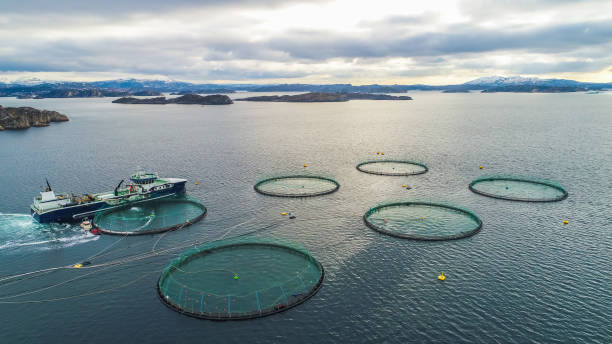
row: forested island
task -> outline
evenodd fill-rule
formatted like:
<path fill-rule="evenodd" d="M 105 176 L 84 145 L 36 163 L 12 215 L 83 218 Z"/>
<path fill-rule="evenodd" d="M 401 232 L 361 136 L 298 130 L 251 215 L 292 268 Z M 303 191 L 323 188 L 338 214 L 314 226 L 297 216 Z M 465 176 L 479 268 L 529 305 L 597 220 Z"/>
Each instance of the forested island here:
<path fill-rule="evenodd" d="M 2 107 L 0 104 L 0 131 L 7 130 L 13 130 L 26 129 L 32 127 L 43 127 L 48 126 L 52 122 L 64 122 L 69 120 L 67 116 L 55 111 L 40 110 L 30 107 Z"/>
<path fill-rule="evenodd" d="M 248 101 L 271 102 L 343 102 L 355 99 L 376 100 L 412 100 L 412 98 L 408 96 L 394 96 L 383 94 L 355 93 L 334 93 L 313 92 L 307 93 L 295 95 L 284 95 L 280 96 L 276 95 L 272 96 L 260 96 L 235 99 L 237 101 Z"/>
<path fill-rule="evenodd" d="M 226 105 L 233 104 L 233 102 L 228 96 L 216 94 L 216 95 L 201 96 L 196 94 L 188 94 L 183 96 L 175 98 L 158 97 L 154 98 L 143 98 L 125 97 L 114 100 L 113 103 L 124 104 L 183 104 L 206 105 Z"/>

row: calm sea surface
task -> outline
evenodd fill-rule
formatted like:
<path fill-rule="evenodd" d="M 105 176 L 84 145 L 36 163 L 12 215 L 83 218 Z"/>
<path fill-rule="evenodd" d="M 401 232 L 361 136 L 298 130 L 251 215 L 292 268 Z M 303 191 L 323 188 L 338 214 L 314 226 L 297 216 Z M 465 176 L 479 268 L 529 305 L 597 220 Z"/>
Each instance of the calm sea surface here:
<path fill-rule="evenodd" d="M 77 263 L 89 258 L 95 264 L 196 241 L 228 238 L 249 232 L 258 237 L 273 237 L 303 245 L 326 268 L 323 287 L 312 299 L 288 311 L 256 320 L 233 322 L 211 322 L 180 315 L 160 303 L 155 287 L 160 272 L 175 255 L 169 254 L 97 269 L 63 270 L 0 284 L 0 330 L 2 343 L 109 343 L 126 342 L 159 343 L 403 343 L 407 342 L 476 343 L 612 343 L 612 273 L 612 94 L 443 94 L 435 92 L 413 92 L 414 101 L 353 101 L 342 103 L 307 104 L 238 102 L 229 106 L 161 105 L 112 105 L 111 98 L 21 100 L 0 97 L 2 106 L 28 106 L 60 111 L 70 117 L 70 122 L 26 130 L 0 132 L 0 276 Z M 188 194 L 201 200 L 210 213 L 196 225 L 163 235 L 137 237 L 93 236 L 67 225 L 36 226 L 27 215 L 32 198 L 40 191 L 46 176 L 56 191 L 82 193 L 110 190 L 139 166 L 158 172 L 163 176 L 188 178 Z M 363 224 L 362 214 L 380 202 L 399 199 L 423 199 L 457 204 L 475 211 L 485 223 L 482 231 L 472 237 L 456 241 L 426 242 L 403 240 L 374 232 Z M 491 199 L 469 192 L 468 183 L 483 174 L 517 174 L 557 180 L 570 192 L 568 200 L 553 203 L 524 203 Z M 342 187 L 335 194 L 305 199 L 284 199 L 257 194 L 252 187 L 260 177 L 303 170 L 306 163 L 308 171 L 335 177 Z M 385 153 L 385 157 L 414 159 L 428 164 L 429 172 L 420 176 L 390 177 L 365 174 L 354 169 L 358 162 L 376 157 L 377 150 Z M 448 276 L 445 282 L 436 280 L 441 271 Z M 297 219 L 280 216 L 280 212 L 291 212 Z"/>

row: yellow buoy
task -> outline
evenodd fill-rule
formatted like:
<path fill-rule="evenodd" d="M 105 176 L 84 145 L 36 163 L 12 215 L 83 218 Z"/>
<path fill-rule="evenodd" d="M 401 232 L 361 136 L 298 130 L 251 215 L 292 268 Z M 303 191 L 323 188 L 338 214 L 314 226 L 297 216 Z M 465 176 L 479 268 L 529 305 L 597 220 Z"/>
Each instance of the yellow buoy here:
<path fill-rule="evenodd" d="M 382 153 L 381 151 L 381 155 L 384 155 L 383 151 Z"/>
<path fill-rule="evenodd" d="M 286 216 L 288 214 L 286 212 L 282 212 L 281 214 L 282 216 Z"/>
<path fill-rule="evenodd" d="M 483 168 L 482 164 L 480 167 L 479 165 L 479 169 L 483 169 Z"/>
<path fill-rule="evenodd" d="M 445 276 L 442 272 L 438 277 L 439 280 L 444 281 L 446 277 Z"/>
<path fill-rule="evenodd" d="M 568 220 L 564 220 L 563 223 L 563 224 L 567 224 L 566 225 L 570 222 Z"/>
<path fill-rule="evenodd" d="M 199 185 L 199 182 L 195 181 L 194 183 L 195 185 Z"/>
<path fill-rule="evenodd" d="M 309 165 L 306 164 L 304 164 L 303 167 L 305 168 Z"/>
<path fill-rule="evenodd" d="M 422 220 L 424 220 L 424 217 L 419 218 Z"/>
<path fill-rule="evenodd" d="M 380 152 L 376 152 L 377 155 L 380 155 Z"/>
<path fill-rule="evenodd" d="M 75 268 L 81 268 L 82 266 L 82 264 L 76 264 L 72 266 Z"/>
<path fill-rule="evenodd" d="M 407 187 L 404 183 L 402 186 L 402 188 L 406 188 Z"/>

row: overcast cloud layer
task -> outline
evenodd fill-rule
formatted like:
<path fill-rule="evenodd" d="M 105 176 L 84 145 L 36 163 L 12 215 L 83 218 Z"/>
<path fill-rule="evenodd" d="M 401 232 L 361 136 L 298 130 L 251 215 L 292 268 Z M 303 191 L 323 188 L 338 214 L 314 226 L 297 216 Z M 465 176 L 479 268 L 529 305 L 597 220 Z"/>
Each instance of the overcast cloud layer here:
<path fill-rule="evenodd" d="M 322 83 L 350 82 L 355 83 L 418 83 L 445 84 L 462 82 L 487 75 L 515 75 L 570 78 L 583 81 L 612 82 L 612 1 L 578 1 L 544 0 L 486 1 L 482 0 L 413 2 L 409 1 L 286 1 L 222 0 L 204 1 L 108 0 L 103 2 L 38 0 L 0 3 L 0 81 L 34 77 L 50 80 L 97 80 L 123 77 L 162 78 L 201 82 L 251 82 L 262 83 L 285 82 Z"/>

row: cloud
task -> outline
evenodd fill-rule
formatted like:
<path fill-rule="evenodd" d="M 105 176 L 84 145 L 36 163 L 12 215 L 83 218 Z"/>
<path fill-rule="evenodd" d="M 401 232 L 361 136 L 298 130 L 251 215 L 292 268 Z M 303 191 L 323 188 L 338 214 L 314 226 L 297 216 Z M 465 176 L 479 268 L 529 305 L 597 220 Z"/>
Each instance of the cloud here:
<path fill-rule="evenodd" d="M 395 31 L 389 32 L 376 31 L 366 35 L 330 35 L 323 32 L 291 32 L 283 37 L 270 39 L 266 45 L 272 49 L 284 51 L 296 58 L 319 59 L 338 57 L 424 56 L 433 56 L 460 53 L 488 52 L 497 50 L 528 49 L 532 51 L 563 52 L 584 46 L 609 44 L 612 36 L 612 21 L 552 25 L 540 28 L 509 31 L 501 30 L 484 30 L 472 25 L 457 25 L 444 32 L 430 32 L 412 35 Z"/>
<path fill-rule="evenodd" d="M 499 74 L 509 73 L 542 74 L 606 70 L 612 63 L 612 3 L 599 1 L 533 1 L 499 2 L 481 1 L 437 2 L 413 8 L 402 1 L 356 2 L 342 0 L 313 2 L 236 0 L 232 1 L 119 1 L 95 2 L 71 1 L 53 2 L 36 0 L 28 2 L 1 2 L 0 9 L 0 73 L 36 72 L 71 73 L 107 73 L 167 76 L 172 78 L 203 81 L 220 80 L 271 80 L 286 79 L 291 82 L 316 79 L 344 82 L 375 78 L 379 82 L 401 79 L 418 81 L 428 77 L 479 75 L 484 71 Z"/>
<path fill-rule="evenodd" d="M 6 14 L 25 14 L 30 15 L 35 14 L 42 15 L 52 13 L 70 14 L 77 13 L 85 13 L 92 16 L 106 16 L 110 15 L 117 16 L 128 14 L 155 13 L 162 16 L 164 11 L 173 11 L 178 9 L 195 8 L 231 8 L 239 7 L 243 8 L 256 7 L 273 8 L 297 2 L 299 0 L 269 0 L 265 1 L 257 0 L 175 0 L 171 1 L 153 0 L 116 0 L 94 1 L 70 0 L 53 1 L 43 0 L 30 0 L 26 1 L 3 1 L 0 5 L 0 12 Z M 315 0 L 315 2 L 324 2 L 325 0 Z"/>

